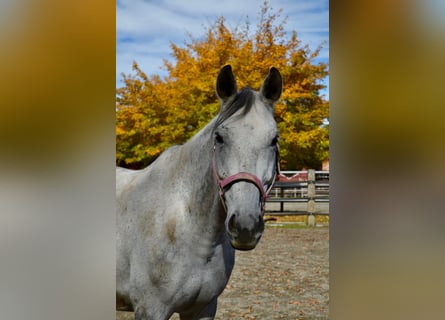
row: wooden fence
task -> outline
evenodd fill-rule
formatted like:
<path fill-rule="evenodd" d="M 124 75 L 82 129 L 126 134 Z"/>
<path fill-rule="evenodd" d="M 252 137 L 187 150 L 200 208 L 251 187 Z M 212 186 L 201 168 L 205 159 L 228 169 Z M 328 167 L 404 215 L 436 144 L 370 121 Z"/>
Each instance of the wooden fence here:
<path fill-rule="evenodd" d="M 328 209 L 329 197 L 329 171 L 316 171 L 311 169 L 306 171 L 282 171 L 279 177 L 276 181 L 267 201 L 269 203 L 279 203 L 279 210 L 271 210 L 269 205 L 266 209 L 267 212 L 273 214 L 305 214 L 309 215 L 320 214 L 329 214 L 329 210 L 316 210 L 317 203 L 325 203 L 324 207 Z M 298 210 L 294 209 L 298 206 Z"/>

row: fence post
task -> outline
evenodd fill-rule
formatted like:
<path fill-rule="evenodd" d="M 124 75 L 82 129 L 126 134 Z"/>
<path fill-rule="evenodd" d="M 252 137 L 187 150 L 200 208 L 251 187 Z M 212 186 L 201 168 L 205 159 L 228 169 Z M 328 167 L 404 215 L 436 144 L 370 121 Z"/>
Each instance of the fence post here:
<path fill-rule="evenodd" d="M 315 218 L 314 214 L 315 210 L 315 170 L 309 168 L 308 173 L 308 181 L 307 179 L 308 187 L 308 200 L 307 204 L 308 220 L 308 225 L 311 226 L 315 226 Z"/>

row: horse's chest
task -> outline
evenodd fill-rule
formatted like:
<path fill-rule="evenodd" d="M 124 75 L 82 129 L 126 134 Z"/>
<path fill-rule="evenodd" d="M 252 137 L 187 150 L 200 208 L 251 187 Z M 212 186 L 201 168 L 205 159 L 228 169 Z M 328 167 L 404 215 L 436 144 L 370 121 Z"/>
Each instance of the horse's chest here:
<path fill-rule="evenodd" d="M 228 266 L 224 264 L 224 261 L 220 261 L 213 266 L 213 261 L 210 261 L 206 267 L 208 268 L 203 268 L 202 285 L 201 292 L 205 295 L 219 295 L 222 291 L 226 285 L 230 277 L 233 266 Z"/>
<path fill-rule="evenodd" d="M 197 294 L 195 303 L 207 303 L 214 298 L 220 295 L 224 289 L 230 277 L 234 263 L 234 255 L 223 251 L 222 248 L 218 248 L 217 252 L 212 256 L 208 258 L 202 263 L 191 268 L 190 273 L 191 278 L 198 280 L 199 286 L 195 288 Z"/>

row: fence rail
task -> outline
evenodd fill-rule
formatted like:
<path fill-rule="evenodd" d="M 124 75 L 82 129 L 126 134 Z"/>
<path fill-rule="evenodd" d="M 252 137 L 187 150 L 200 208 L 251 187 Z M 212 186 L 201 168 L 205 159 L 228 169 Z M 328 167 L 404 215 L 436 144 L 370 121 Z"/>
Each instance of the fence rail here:
<path fill-rule="evenodd" d="M 328 209 L 329 197 L 329 171 L 321 171 L 309 170 L 307 171 L 282 171 L 279 177 L 274 184 L 270 196 L 267 201 L 269 203 L 280 203 L 279 211 L 270 209 L 266 210 L 271 213 L 277 213 L 282 214 L 286 213 L 295 214 L 329 214 L 329 210 L 317 210 L 316 206 L 321 203 L 325 203 L 324 207 Z M 295 210 L 295 204 L 299 204 L 299 210 Z M 304 209 L 302 211 L 302 203 Z"/>

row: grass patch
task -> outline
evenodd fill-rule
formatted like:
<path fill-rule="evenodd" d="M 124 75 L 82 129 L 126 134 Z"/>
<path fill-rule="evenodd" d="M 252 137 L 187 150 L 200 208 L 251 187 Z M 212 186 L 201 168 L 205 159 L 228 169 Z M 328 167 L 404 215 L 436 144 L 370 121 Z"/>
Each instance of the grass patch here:
<path fill-rule="evenodd" d="M 269 228 L 292 229 L 305 229 L 310 228 L 310 227 L 304 224 L 288 223 L 284 223 L 268 222 L 267 224 L 266 222 L 266 227 Z"/>
<path fill-rule="evenodd" d="M 308 215 L 293 215 L 283 216 L 265 215 L 265 219 L 274 219 L 274 221 L 270 221 L 266 222 L 266 227 L 271 228 L 299 229 L 313 228 L 308 225 Z M 315 224 L 317 228 L 329 228 L 329 215 L 315 215 Z"/>

